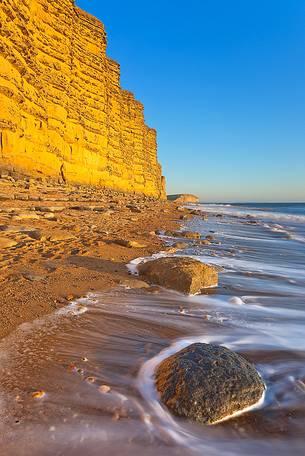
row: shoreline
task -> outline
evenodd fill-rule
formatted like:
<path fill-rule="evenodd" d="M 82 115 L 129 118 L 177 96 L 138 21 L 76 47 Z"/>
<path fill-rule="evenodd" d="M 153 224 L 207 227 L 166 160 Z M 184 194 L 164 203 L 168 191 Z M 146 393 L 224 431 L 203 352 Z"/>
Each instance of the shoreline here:
<path fill-rule="evenodd" d="M 178 211 L 176 203 L 101 189 L 45 183 L 27 178 L 15 180 L 8 176 L 0 178 L 0 282 L 1 286 L 0 307 L 0 340 L 11 333 L 21 324 L 32 321 L 66 305 L 71 301 L 95 291 L 103 292 L 122 284 L 136 288 L 149 287 L 144 281 L 135 276 L 131 276 L 126 265 L 138 257 L 149 256 L 162 250 L 163 242 L 155 233 L 158 229 L 171 230 L 177 228 L 181 215 L 188 213 L 187 209 Z"/>
<path fill-rule="evenodd" d="M 118 455 L 127 439 L 117 442 L 117 434 L 131 437 L 129 450 L 151 448 L 152 443 L 170 454 L 190 448 L 209 454 L 209 448 L 220 452 L 234 451 L 246 435 L 245 445 L 255 437 L 258 444 L 265 444 L 265 437 L 271 425 L 273 432 L 279 439 L 280 454 L 285 454 L 287 439 L 303 435 L 303 408 L 299 416 L 294 410 L 299 407 L 299 394 L 303 389 L 304 355 L 299 350 L 300 339 L 287 341 L 286 328 L 293 327 L 295 334 L 302 334 L 303 314 L 297 320 L 295 311 L 301 312 L 297 305 L 275 294 L 261 293 L 268 284 L 255 291 L 249 282 L 261 283 L 262 279 L 273 283 L 273 277 L 249 274 L 241 270 L 222 275 L 221 285 L 215 293 L 208 292 L 192 296 L 146 284 L 139 277 L 129 275 L 124 262 L 124 276 L 118 271 L 103 271 L 105 288 L 64 306 L 29 325 L 22 325 L 2 342 L 3 363 L 2 382 L 3 415 L 2 432 L 8 436 L 2 443 L 5 453 L 13 455 L 21 445 L 38 455 L 51 443 L 58 452 L 69 452 L 74 444 L 76 454 L 93 453 L 99 445 L 111 452 L 117 443 Z M 159 401 L 153 382 L 152 369 L 163 354 L 169 356 L 192 344 L 199 343 L 221 345 L 244 357 L 254 365 L 267 389 L 258 402 L 210 425 L 198 428 L 197 424 L 178 420 Z M 211 214 L 208 220 L 189 207 L 187 219 L 191 221 L 182 230 L 196 229 L 203 236 L 214 231 L 215 239 L 208 245 L 190 239 L 185 255 L 193 253 L 199 258 L 215 260 L 214 253 L 234 261 L 234 254 L 247 257 L 251 271 L 251 258 L 256 255 L 265 262 L 265 251 L 255 247 L 268 240 L 284 242 L 282 237 L 259 224 L 248 224 L 246 215 L 236 223 L 229 218 L 218 219 L 217 213 Z M 168 231 L 165 238 L 149 234 L 146 248 L 124 248 L 130 257 L 142 258 L 145 251 L 162 250 L 172 255 L 172 242 L 182 241 Z M 170 225 L 181 225 L 183 211 L 171 206 L 165 214 Z M 292 401 L 287 418 L 282 413 L 287 409 L 283 393 L 292 394 L 291 375 L 296 379 Z M 147 221 L 147 229 L 153 221 L 160 228 L 160 216 L 165 208 L 154 206 L 154 217 Z M 123 221 L 126 207 L 117 211 L 118 220 L 112 220 L 113 229 L 118 229 L 118 223 Z M 133 447 L 132 435 L 141 435 L 140 447 Z M 107 431 L 108 444 L 99 433 L 102 424 Z M 133 286 L 119 287 L 125 281 L 132 281 Z M 76 266 L 80 273 L 85 274 L 85 267 Z M 108 239 L 117 239 L 116 233 L 111 232 Z M 105 251 L 113 244 L 104 242 Z M 287 371 L 287 361 L 291 358 L 292 364 Z M 155 240 L 154 249 L 149 242 L 150 238 Z M 280 404 L 275 413 L 274 400 Z M 37 441 L 37 432 L 41 432 L 41 440 Z M 274 378 L 274 372 L 279 377 L 279 384 Z M 109 278 L 113 278 L 113 288 L 109 284 Z M 236 243 L 236 234 L 243 234 Z M 215 431 L 221 437 L 215 440 Z M 267 446 L 264 455 L 272 448 Z M 81 278 L 86 285 L 86 276 Z M 271 361 L 275 367 L 270 370 Z M 283 310 L 285 317 L 283 329 Z"/>

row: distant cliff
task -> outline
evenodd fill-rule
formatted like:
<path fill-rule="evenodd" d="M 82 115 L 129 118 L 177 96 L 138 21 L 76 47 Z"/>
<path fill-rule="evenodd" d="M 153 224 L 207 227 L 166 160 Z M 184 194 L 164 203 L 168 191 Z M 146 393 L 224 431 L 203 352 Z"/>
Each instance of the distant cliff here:
<path fill-rule="evenodd" d="M 95 18 L 76 7 L 73 0 L 1 0 L 0 7 L 0 167 L 12 168 L 34 176 L 50 176 L 65 181 L 97 185 L 159 197 L 165 197 L 165 187 L 157 157 L 156 131 L 145 124 L 142 104 L 134 99 L 134 95 L 120 88 L 120 66 L 106 56 L 106 35 L 102 23 Z"/>
<path fill-rule="evenodd" d="M 175 194 L 173 195 L 168 195 L 167 198 L 168 200 L 177 202 L 178 203 L 188 203 L 186 202 L 193 203 L 199 203 L 199 197 L 191 194 Z"/>

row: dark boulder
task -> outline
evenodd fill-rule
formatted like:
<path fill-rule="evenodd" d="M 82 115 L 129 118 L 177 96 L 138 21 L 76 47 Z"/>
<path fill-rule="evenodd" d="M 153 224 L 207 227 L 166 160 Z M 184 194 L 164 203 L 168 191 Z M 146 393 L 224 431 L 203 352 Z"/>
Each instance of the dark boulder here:
<path fill-rule="evenodd" d="M 240 355 L 233 352 L 222 346 L 200 343 L 195 343 L 166 359 L 158 366 L 155 379 L 156 388 L 160 395 L 162 401 L 174 415 L 205 424 L 212 424 L 257 403 L 261 399 L 265 389 L 263 381 L 253 365 Z"/>

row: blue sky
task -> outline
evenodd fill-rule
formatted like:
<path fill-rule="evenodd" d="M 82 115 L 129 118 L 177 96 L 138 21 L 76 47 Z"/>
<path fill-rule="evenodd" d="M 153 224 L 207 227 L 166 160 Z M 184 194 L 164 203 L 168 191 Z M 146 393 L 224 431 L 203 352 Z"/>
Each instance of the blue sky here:
<path fill-rule="evenodd" d="M 176 0 L 145 2 L 138 0 L 118 0 L 114 2 L 97 0 L 76 0 L 77 5 L 98 17 L 105 25 L 108 36 L 108 55 L 121 64 L 121 81 L 123 87 L 134 92 L 137 98 L 144 103 L 146 123 L 158 130 L 159 157 L 167 182 L 168 193 L 192 192 L 199 195 L 203 201 L 305 201 L 305 0 Z"/>

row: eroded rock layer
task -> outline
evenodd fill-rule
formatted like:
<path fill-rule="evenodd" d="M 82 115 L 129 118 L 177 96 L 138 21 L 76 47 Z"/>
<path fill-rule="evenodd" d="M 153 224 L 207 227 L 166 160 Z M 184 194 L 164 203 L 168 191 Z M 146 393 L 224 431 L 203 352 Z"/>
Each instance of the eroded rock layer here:
<path fill-rule="evenodd" d="M 160 197 L 165 196 L 164 181 L 157 159 L 156 131 L 145 124 L 142 104 L 135 99 L 133 94 L 120 88 L 120 68 L 118 64 L 106 56 L 106 35 L 103 25 L 100 21 L 76 7 L 72 0 L 2 0 L 0 6 L 0 166 L 18 169 L 30 175 L 53 176 L 61 180 L 102 186 Z"/>

